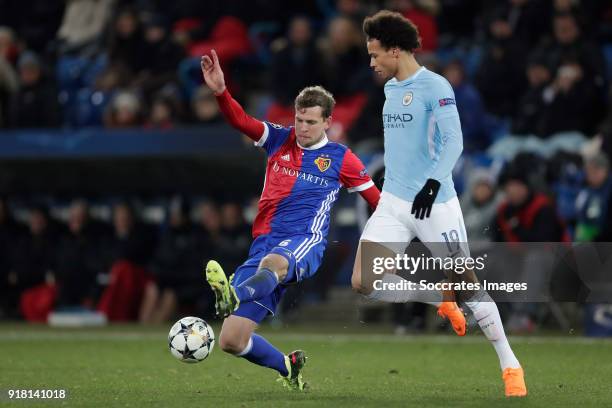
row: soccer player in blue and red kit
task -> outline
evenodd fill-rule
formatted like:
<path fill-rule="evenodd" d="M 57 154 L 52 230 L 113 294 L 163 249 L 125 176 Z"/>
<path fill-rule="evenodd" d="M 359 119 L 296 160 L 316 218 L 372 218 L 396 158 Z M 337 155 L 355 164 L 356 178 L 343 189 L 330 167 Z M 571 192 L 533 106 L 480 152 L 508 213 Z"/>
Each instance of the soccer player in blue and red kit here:
<path fill-rule="evenodd" d="M 320 86 L 306 87 L 295 98 L 295 126 L 287 128 L 258 120 L 246 114 L 243 109 L 228 92 L 215 50 L 201 58 L 201 66 L 205 82 L 215 94 L 222 113 L 231 125 L 245 134 L 266 151 L 268 157 L 264 186 L 259 203 L 258 213 L 253 224 L 253 240 L 247 261 L 238 268 L 229 283 L 220 265 L 215 261 L 207 262 L 206 277 L 216 296 L 216 307 L 218 315 L 225 317 L 219 339 L 220 347 L 225 351 L 259 365 L 277 370 L 284 385 L 292 389 L 304 390 L 304 383 L 300 372 L 305 362 L 304 352 L 299 350 L 285 355 L 255 331 L 259 323 L 269 314 L 273 314 L 288 284 L 301 281 L 314 275 L 319 267 L 325 250 L 331 209 L 341 187 L 346 187 L 349 192 L 358 192 L 375 209 L 381 194 L 367 173 L 363 164 L 346 146 L 327 140 L 326 131 L 330 126 L 332 110 L 335 103 L 332 95 Z"/>

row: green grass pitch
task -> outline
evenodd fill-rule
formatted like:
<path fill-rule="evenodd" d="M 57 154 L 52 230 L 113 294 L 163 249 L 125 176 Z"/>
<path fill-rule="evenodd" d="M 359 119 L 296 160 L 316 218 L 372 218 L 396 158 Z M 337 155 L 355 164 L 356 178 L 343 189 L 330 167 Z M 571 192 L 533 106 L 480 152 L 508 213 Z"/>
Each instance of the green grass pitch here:
<path fill-rule="evenodd" d="M 284 352 L 302 347 L 309 356 L 303 375 L 311 387 L 307 393 L 290 392 L 275 381 L 276 373 L 223 353 L 216 345 L 210 358 L 199 364 L 188 365 L 175 360 L 167 349 L 167 327 L 143 329 L 137 326 L 113 326 L 109 328 L 84 330 L 0 325 L 0 388 L 4 394 L 0 398 L 0 406 L 64 406 L 87 407 L 129 406 L 184 407 L 385 407 L 476 407 L 480 406 L 537 407 L 593 407 L 612 406 L 612 341 L 585 339 L 577 336 L 521 338 L 511 338 L 514 348 L 525 369 L 529 396 L 520 400 L 505 400 L 497 359 L 491 346 L 479 335 L 458 338 L 452 335 L 404 337 L 392 336 L 375 327 L 353 333 L 342 329 L 286 328 L 282 330 L 264 329 L 264 334 Z M 65 401 L 8 401 L 5 391 L 10 388 L 68 389 L 69 395 Z"/>

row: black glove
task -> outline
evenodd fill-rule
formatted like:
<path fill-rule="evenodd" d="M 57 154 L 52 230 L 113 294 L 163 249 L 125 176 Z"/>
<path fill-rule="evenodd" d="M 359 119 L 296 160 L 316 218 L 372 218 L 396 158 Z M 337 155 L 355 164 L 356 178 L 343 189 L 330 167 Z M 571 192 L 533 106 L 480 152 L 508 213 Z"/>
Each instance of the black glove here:
<path fill-rule="evenodd" d="M 440 183 L 436 180 L 432 179 L 428 179 L 422 189 L 415 197 L 413 204 L 411 213 L 414 214 L 416 219 L 422 219 L 427 218 L 431 215 L 431 210 L 436 198 L 440 187 Z"/>

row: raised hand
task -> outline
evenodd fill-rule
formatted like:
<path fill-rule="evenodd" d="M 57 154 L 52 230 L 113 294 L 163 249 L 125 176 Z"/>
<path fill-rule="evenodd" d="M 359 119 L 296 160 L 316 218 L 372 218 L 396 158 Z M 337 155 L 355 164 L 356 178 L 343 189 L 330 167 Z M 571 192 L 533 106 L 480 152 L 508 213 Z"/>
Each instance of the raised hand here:
<path fill-rule="evenodd" d="M 208 87 L 216 94 L 221 94 L 225 89 L 225 84 L 224 75 L 222 70 L 220 66 L 218 57 L 214 49 L 211 52 L 212 59 L 207 55 L 202 56 L 201 61 L 201 67 L 204 79 Z"/>

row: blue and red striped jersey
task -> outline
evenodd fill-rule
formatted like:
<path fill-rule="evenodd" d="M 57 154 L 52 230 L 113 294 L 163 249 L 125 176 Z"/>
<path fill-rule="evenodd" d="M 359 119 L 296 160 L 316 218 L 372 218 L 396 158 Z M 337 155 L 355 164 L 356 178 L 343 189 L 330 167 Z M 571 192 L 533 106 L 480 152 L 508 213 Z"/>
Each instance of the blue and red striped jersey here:
<path fill-rule="evenodd" d="M 329 141 L 326 136 L 319 143 L 307 148 L 298 145 L 293 127 L 288 128 L 264 121 L 264 133 L 255 145 L 263 147 L 267 153 L 267 165 L 263 191 L 260 199 L 258 213 L 253 224 L 253 237 L 265 234 L 289 236 L 299 234 L 314 234 L 320 236 L 321 242 L 328 233 L 330 209 L 337 198 L 340 188 L 345 187 L 351 192 L 365 191 L 374 185 L 364 166 L 358 157 L 347 147 L 341 144 Z"/>

